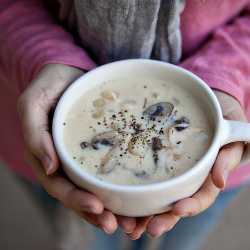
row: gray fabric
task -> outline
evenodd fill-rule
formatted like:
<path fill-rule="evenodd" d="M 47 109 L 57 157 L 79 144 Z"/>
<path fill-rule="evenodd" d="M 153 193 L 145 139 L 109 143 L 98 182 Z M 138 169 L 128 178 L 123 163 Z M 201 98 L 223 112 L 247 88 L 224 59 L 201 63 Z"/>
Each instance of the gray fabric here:
<path fill-rule="evenodd" d="M 184 0 L 162 0 L 160 11 L 158 18 L 158 22 L 154 47 L 154 50 L 152 54 L 152 58 L 173 63 L 177 63 L 180 59 L 181 55 L 181 48 L 182 44 L 181 44 L 180 21 L 180 15 L 184 8 Z"/>
<path fill-rule="evenodd" d="M 184 6 L 184 0 L 90 0 L 76 0 L 72 1 L 66 0 L 60 0 L 61 5 L 60 18 L 68 23 L 69 27 L 77 29 L 82 45 L 87 49 L 97 62 L 101 64 L 122 59 L 135 58 L 151 58 L 176 63 L 179 61 L 181 54 L 181 38 L 179 26 L 180 20 L 180 14 Z"/>

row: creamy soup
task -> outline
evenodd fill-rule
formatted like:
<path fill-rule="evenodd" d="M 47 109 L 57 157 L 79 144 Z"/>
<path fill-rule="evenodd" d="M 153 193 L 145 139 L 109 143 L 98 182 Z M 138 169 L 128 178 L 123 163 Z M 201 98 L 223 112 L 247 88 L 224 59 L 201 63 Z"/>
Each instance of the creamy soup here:
<path fill-rule="evenodd" d="M 197 98 L 191 92 L 167 82 L 155 79 L 141 79 L 122 79 L 115 81 L 105 82 L 83 94 L 81 98 L 74 103 L 66 117 L 64 124 L 64 139 L 66 147 L 71 157 L 79 166 L 84 171 L 103 181 L 122 184 L 135 185 L 158 182 L 172 178 L 181 174 L 193 166 L 206 152 L 210 144 L 213 132 L 201 106 L 196 103 Z"/>

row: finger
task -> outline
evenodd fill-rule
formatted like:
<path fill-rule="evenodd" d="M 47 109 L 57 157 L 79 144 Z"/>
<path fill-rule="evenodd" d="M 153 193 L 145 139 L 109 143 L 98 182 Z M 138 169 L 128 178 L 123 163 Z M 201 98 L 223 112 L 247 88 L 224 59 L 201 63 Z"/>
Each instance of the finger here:
<path fill-rule="evenodd" d="M 212 178 L 210 174 L 198 192 L 192 196 L 192 197 L 181 200 L 175 204 L 174 205 L 172 209 L 173 214 L 180 217 L 194 216 L 200 213 L 206 209 L 213 204 L 220 191 L 220 189 L 215 186 L 212 180 Z"/>
<path fill-rule="evenodd" d="M 133 240 L 139 239 L 146 229 L 147 224 L 150 220 L 153 217 L 151 216 L 149 217 L 145 217 L 137 218 L 136 221 L 137 224 L 136 227 L 135 227 L 133 232 L 128 234 L 129 237 Z"/>
<path fill-rule="evenodd" d="M 229 172 L 233 170 L 239 163 L 241 159 L 244 148 L 244 143 L 240 142 L 236 142 L 227 145 L 222 148 L 219 153 L 213 167 L 212 172 L 212 179 L 216 187 L 223 189 L 225 188 L 227 179 Z"/>
<path fill-rule="evenodd" d="M 180 218 L 181 217 L 177 216 L 171 212 L 168 212 L 166 213 L 154 216 L 148 223 L 146 229 L 147 233 L 152 237 L 159 237 L 165 232 L 170 231 L 179 220 Z"/>
<path fill-rule="evenodd" d="M 47 192 L 53 197 L 57 199 L 67 206 L 75 210 L 94 213 L 97 214 L 101 214 L 104 208 L 102 202 L 95 196 L 83 190 L 77 188 L 75 185 L 65 178 L 61 176 L 56 174 L 49 176 L 45 174 L 41 164 L 32 154 L 28 154 L 27 159 L 36 174 Z"/>
<path fill-rule="evenodd" d="M 118 226 L 118 224 L 115 215 L 109 211 L 105 210 L 104 209 L 103 213 L 96 215 L 97 214 L 87 213 L 78 212 L 78 215 L 83 218 L 91 224 L 97 227 L 98 227 L 108 234 L 112 234 L 113 233 L 117 230 Z"/>
<path fill-rule="evenodd" d="M 117 217 L 116 215 L 117 221 L 120 227 L 127 233 L 132 233 L 134 230 L 136 226 L 136 219 L 131 217 L 121 216 L 117 215 Z"/>
<path fill-rule="evenodd" d="M 85 191 L 78 189 L 67 180 L 62 177 L 58 176 L 53 176 L 45 181 L 43 184 L 46 191 L 53 197 L 57 199 L 67 206 L 75 210 L 77 210 L 98 214 L 102 213 L 103 209 L 103 205 L 99 199 L 98 199 L 93 195 Z"/>

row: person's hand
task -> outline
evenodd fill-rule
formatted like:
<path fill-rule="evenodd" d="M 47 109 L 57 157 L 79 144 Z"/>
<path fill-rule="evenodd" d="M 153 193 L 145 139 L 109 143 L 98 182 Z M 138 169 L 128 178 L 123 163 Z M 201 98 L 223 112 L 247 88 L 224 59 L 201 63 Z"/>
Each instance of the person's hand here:
<path fill-rule="evenodd" d="M 51 135 L 49 118 L 54 109 L 57 102 L 62 93 L 73 81 L 84 73 L 82 70 L 68 66 L 56 64 L 48 64 L 42 68 L 33 80 L 30 85 L 19 98 L 17 107 L 22 126 L 26 149 L 26 157 L 27 161 L 31 166 L 46 191 L 52 196 L 57 199 L 87 221 L 92 224 L 99 227 L 109 234 L 116 230 L 119 224 L 125 231 L 129 232 L 133 231 L 135 224 L 135 219 L 120 216 L 116 216 L 110 212 L 104 209 L 102 202 L 94 195 L 77 187 L 66 177 L 60 173 L 59 161 L 53 143 Z"/>
<path fill-rule="evenodd" d="M 181 200 L 175 203 L 171 211 L 158 215 L 138 219 L 136 228 L 133 233 L 128 235 L 133 239 L 138 239 L 145 230 L 151 237 L 158 237 L 167 231 L 171 230 L 174 226 L 182 217 L 193 216 L 198 214 L 205 210 L 212 205 L 221 190 L 225 188 L 228 175 L 239 163 L 244 149 L 244 142 L 234 142 L 236 143 L 231 143 L 222 147 L 218 155 L 211 172 L 198 192 L 193 195 L 192 197 Z M 247 121 L 243 110 L 238 101 L 237 101 L 232 97 L 222 92 L 214 90 L 215 93 L 220 103 L 225 120 L 226 119 L 232 120 Z"/>

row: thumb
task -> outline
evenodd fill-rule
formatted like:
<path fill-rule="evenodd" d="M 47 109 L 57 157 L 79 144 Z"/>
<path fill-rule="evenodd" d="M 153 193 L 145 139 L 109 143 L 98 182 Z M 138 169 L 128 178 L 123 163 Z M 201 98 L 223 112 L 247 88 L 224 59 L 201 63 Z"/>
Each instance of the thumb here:
<path fill-rule="evenodd" d="M 239 163 L 244 149 L 244 143 L 242 142 L 236 142 L 225 145 L 222 149 L 221 149 L 214 164 L 211 175 L 212 175 L 212 179 L 215 186 L 221 189 L 225 188 L 228 175 Z"/>
<path fill-rule="evenodd" d="M 47 111 L 39 104 L 39 100 L 35 99 L 32 95 L 28 94 L 20 97 L 18 104 L 18 111 L 22 126 L 23 134 L 27 150 L 37 157 L 41 162 L 44 168 L 47 175 L 54 173 L 58 168 L 59 164 L 59 160 L 54 147 L 52 138 L 50 132 L 49 121 Z"/>

